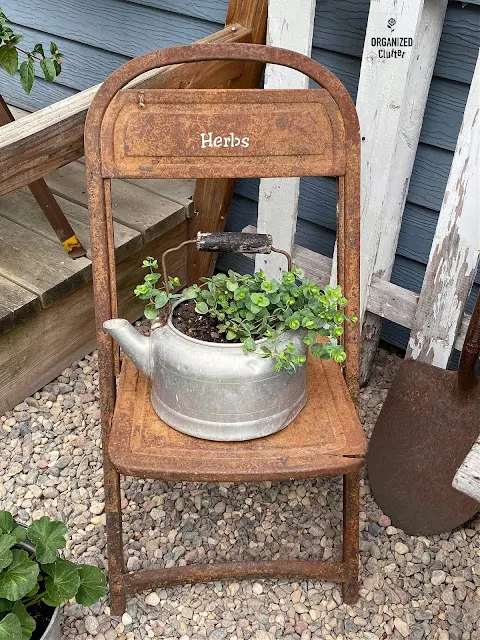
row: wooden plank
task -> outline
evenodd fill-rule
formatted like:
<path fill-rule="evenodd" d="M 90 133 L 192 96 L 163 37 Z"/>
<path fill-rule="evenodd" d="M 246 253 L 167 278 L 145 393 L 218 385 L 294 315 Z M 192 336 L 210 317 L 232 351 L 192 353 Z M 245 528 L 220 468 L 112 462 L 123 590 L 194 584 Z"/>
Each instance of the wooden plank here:
<path fill-rule="evenodd" d="M 1 199 L 0 224 L 4 218 L 55 243 L 56 235 L 33 198 L 27 191 L 23 190 L 8 195 Z M 84 207 L 56 195 L 56 198 L 69 222 L 73 225 L 82 243 L 87 250 L 87 254 L 90 259 L 90 239 L 88 210 Z M 143 243 L 142 236 L 140 232 L 114 221 L 115 245 L 116 261 L 122 261 L 132 253 L 139 251 Z"/>
<path fill-rule="evenodd" d="M 295 177 L 286 179 L 273 177 L 260 180 L 258 216 L 258 228 L 260 233 L 271 233 L 275 247 L 292 252 L 297 219 L 300 179 Z M 292 50 L 310 57 L 311 53 L 316 0 L 310 0 L 300 3 L 293 3 L 286 0 L 270 0 L 269 5 L 267 28 L 267 44 Z M 268 89 L 307 89 L 309 84 L 309 78 L 295 70 L 275 65 L 266 65 L 264 87 Z M 263 269 L 269 278 L 279 279 L 285 267 L 285 260 L 277 254 L 273 253 L 269 255 L 257 255 L 255 261 L 256 270 Z"/>
<path fill-rule="evenodd" d="M 80 258 L 74 261 L 70 259 L 58 241 L 53 242 L 2 217 L 0 229 L 0 253 L 2 257 L 0 264 L 0 274 L 13 282 L 37 295 L 41 301 L 43 306 L 47 306 L 80 286 L 91 278 L 91 262 L 86 258 Z M 13 202 L 2 202 L 2 210 L 6 210 Z"/>
<path fill-rule="evenodd" d="M 386 111 L 379 110 L 376 96 L 374 103 L 362 96 L 362 85 L 365 91 L 371 91 L 379 79 L 378 73 L 370 73 L 365 86 L 360 81 L 358 104 L 362 135 L 378 138 L 372 145 L 367 145 L 364 165 L 368 174 L 364 186 L 364 207 L 362 211 L 364 232 L 362 253 L 367 254 L 364 260 L 363 289 L 366 304 L 371 288 L 372 277 L 390 281 L 409 184 L 416 153 L 447 4 L 447 0 L 426 0 L 416 5 L 420 7 L 420 15 L 412 20 L 410 33 L 414 40 L 410 59 L 406 65 L 390 63 L 401 85 L 397 91 L 391 92 L 383 74 L 380 75 L 381 87 L 387 100 Z M 366 312 L 362 329 L 362 351 L 360 369 L 360 384 L 365 384 L 368 379 L 380 337 L 382 323 L 380 316 Z M 387 148 L 390 137 L 393 143 L 382 158 L 386 162 L 387 170 L 382 172 L 381 165 L 376 164 L 377 158 L 368 157 L 369 153 L 378 154 L 378 143 Z M 398 107 L 399 118 L 390 119 L 393 100 Z M 370 32 L 370 19 L 366 38 L 380 26 L 376 19 Z M 372 53 L 367 46 L 364 66 Z M 374 106 L 376 113 L 381 112 L 378 120 L 372 113 Z M 377 236 L 373 236 L 373 229 L 378 229 Z M 370 251 L 374 260 L 369 260 Z M 398 31 L 404 35 L 401 26 Z M 386 14 L 381 14 L 383 21 Z M 415 7 L 409 6 L 408 11 Z"/>
<path fill-rule="evenodd" d="M 41 305 L 38 297 L 25 289 L 6 279 L 0 276 L 0 335 L 12 329 L 19 324 L 38 313 L 41 309 Z"/>
<path fill-rule="evenodd" d="M 76 94 L 76 90 L 63 86 L 57 82 L 50 82 L 37 78 L 30 94 L 26 94 L 21 86 L 18 73 L 13 79 L 5 73 L 0 74 L 0 91 L 7 103 L 16 105 L 31 111 L 41 109 L 70 97 Z"/>
<path fill-rule="evenodd" d="M 112 183 L 112 190 L 113 218 L 115 222 L 140 232 L 144 242 L 148 242 L 161 235 L 184 220 L 187 212 L 184 206 L 143 189 L 133 184 L 115 179 Z M 65 166 L 46 177 L 46 182 L 54 193 L 86 208 L 88 207 L 86 185 L 85 167 L 83 163 L 75 162 Z"/>
<path fill-rule="evenodd" d="M 432 246 L 424 282 L 413 324 L 407 354 L 414 358 L 446 368 L 463 313 L 464 305 L 474 280 L 479 262 L 480 226 L 478 203 L 478 176 L 480 172 L 480 105 L 478 99 L 480 92 L 480 59 L 479 55 L 467 105 L 438 222 L 436 235 Z"/>
<path fill-rule="evenodd" d="M 94 316 L 92 283 L 88 282 L 26 322 L 0 337 L 0 415 L 9 410 L 57 376 L 74 361 L 81 358 L 95 348 Z M 132 321 L 142 315 L 143 302 L 135 298 L 133 292 L 134 286 L 143 280 L 144 272 L 141 267 L 142 260 L 148 255 L 160 255 L 168 248 L 186 239 L 186 224 L 183 223 L 143 247 L 141 251 L 130 256 L 118 265 L 118 293 L 121 315 Z M 179 252 L 172 257 L 172 272 L 176 274 L 185 282 L 186 273 L 185 253 Z"/>
<path fill-rule="evenodd" d="M 480 502 L 480 437 L 474 445 L 455 475 L 452 484 L 454 488 Z"/>
<path fill-rule="evenodd" d="M 88 108 L 99 87 L 95 86 L 72 97 L 23 118 L 19 121 L 0 128 L 0 196 L 24 186 L 35 179 L 46 175 L 83 155 L 83 136 L 85 119 Z M 226 78 L 238 75 L 238 63 L 221 62 L 176 65 L 145 74 L 133 82 L 131 86 L 152 87 L 207 87 L 222 84 Z M 240 42 L 251 39 L 251 31 L 238 24 L 234 31 L 230 26 L 202 40 L 209 43 Z"/>
<path fill-rule="evenodd" d="M 362 181 L 361 226 L 362 230 L 362 243 L 360 276 L 361 288 L 360 320 L 363 324 L 371 279 L 374 272 L 381 236 L 387 228 L 382 219 L 388 212 L 388 188 L 394 175 L 396 162 L 395 154 L 399 140 L 403 134 L 402 106 L 408 100 L 410 71 L 414 53 L 414 47 L 406 48 L 401 58 L 386 60 L 380 59 L 378 47 L 372 45 L 372 38 L 388 37 L 389 33 L 386 16 L 395 17 L 395 35 L 416 40 L 422 14 L 423 0 L 407 0 L 398 9 L 396 0 L 388 0 L 383 4 L 371 2 L 356 105 L 359 118 L 362 141 L 361 171 Z"/>

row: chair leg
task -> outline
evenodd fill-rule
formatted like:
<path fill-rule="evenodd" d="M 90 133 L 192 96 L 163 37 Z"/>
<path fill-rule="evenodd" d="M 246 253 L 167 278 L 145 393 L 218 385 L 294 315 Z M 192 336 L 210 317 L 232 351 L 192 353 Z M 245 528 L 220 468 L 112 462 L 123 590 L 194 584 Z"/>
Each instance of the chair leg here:
<path fill-rule="evenodd" d="M 105 451 L 104 453 L 104 477 L 106 522 L 108 569 L 111 614 L 115 616 L 122 615 L 126 609 L 125 571 L 123 547 L 122 530 L 121 496 L 120 489 L 120 476 L 109 460 Z"/>
<path fill-rule="evenodd" d="M 342 591 L 343 599 L 346 604 L 353 604 L 358 600 L 359 582 L 358 578 L 359 568 L 359 499 L 360 473 L 357 471 L 343 476 L 343 561 L 347 566 L 347 579 L 342 585 Z"/>

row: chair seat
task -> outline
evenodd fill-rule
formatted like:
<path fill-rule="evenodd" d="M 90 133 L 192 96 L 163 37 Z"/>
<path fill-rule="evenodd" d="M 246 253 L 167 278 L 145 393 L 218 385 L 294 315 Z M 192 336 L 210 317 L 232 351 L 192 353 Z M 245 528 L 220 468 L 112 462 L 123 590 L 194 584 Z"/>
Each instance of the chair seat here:
<path fill-rule="evenodd" d="M 157 416 L 150 402 L 150 382 L 137 369 L 129 359 L 124 358 L 110 437 L 109 450 L 111 462 L 124 475 L 178 481 L 226 481 L 251 482 L 345 474 L 359 469 L 363 466 L 367 445 L 355 406 L 351 399 L 339 366 L 332 361 L 308 359 L 307 404 L 291 424 L 279 432 L 263 438 L 242 442 L 216 442 L 203 440 L 183 434 L 168 426 Z"/>

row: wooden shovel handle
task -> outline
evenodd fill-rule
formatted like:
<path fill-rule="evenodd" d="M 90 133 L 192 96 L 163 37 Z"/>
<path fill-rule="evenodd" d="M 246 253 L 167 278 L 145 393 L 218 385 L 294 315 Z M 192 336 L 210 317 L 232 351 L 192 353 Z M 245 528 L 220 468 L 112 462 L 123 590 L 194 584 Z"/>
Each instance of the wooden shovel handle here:
<path fill-rule="evenodd" d="M 463 390 L 469 390 L 475 387 L 478 383 L 478 379 L 475 372 L 477 362 L 480 355 L 480 294 L 476 302 L 468 327 L 461 355 L 458 373 L 459 386 Z"/>

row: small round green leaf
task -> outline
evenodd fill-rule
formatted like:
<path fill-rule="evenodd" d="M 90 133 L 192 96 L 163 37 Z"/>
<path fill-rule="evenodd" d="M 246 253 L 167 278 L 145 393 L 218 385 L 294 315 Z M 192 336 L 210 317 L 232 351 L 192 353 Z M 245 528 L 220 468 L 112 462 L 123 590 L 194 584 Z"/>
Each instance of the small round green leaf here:
<path fill-rule="evenodd" d="M 187 287 L 182 293 L 182 297 L 187 300 L 193 299 L 197 297 L 197 293 L 194 287 Z"/>
<path fill-rule="evenodd" d="M 78 603 L 85 606 L 90 606 L 97 602 L 100 598 L 104 596 L 106 592 L 105 578 L 103 572 L 97 567 L 90 565 L 81 565 L 76 568 L 80 577 L 80 585 L 75 597 L 77 602 Z"/>
<path fill-rule="evenodd" d="M 166 306 L 169 300 L 169 298 L 166 292 L 164 291 L 159 291 L 155 297 L 155 306 L 154 304 L 155 309 L 160 309 Z"/>
<path fill-rule="evenodd" d="M 154 304 L 150 303 L 150 304 L 146 305 L 144 312 L 145 317 L 149 320 L 152 320 L 156 318 L 158 314 Z"/>
<path fill-rule="evenodd" d="M 66 540 L 67 528 L 62 522 L 51 520 L 48 516 L 44 516 L 33 522 L 28 528 L 28 537 L 35 546 L 36 557 L 39 563 L 44 564 L 48 564 L 54 562 L 58 557 L 57 550 L 66 548 Z"/>
<path fill-rule="evenodd" d="M 22 598 L 33 589 L 36 583 L 39 572 L 39 567 L 36 562 L 29 560 L 28 553 L 22 550 L 12 549 L 13 559 L 10 565 L 0 573 L 0 598 L 5 598 L 11 601 L 16 601 Z"/>
<path fill-rule="evenodd" d="M 17 616 L 13 613 L 8 613 L 0 622 L 0 640 L 22 640 L 22 628 L 19 620 Z"/>
<path fill-rule="evenodd" d="M 200 314 L 204 314 L 208 313 L 208 305 L 204 302 L 202 301 L 198 301 L 195 307 L 195 311 Z"/>
<path fill-rule="evenodd" d="M 51 564 L 42 565 L 42 569 L 46 574 L 45 583 L 47 596 L 42 599 L 47 605 L 55 607 L 76 596 L 80 583 L 80 578 L 77 566 L 73 563 L 67 560 L 58 560 Z"/>

